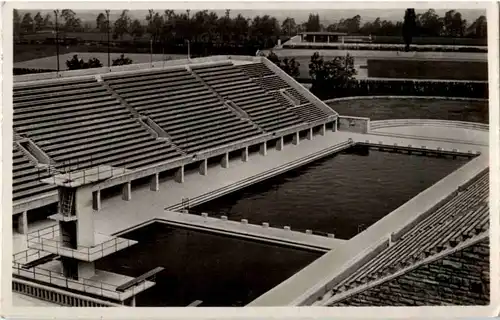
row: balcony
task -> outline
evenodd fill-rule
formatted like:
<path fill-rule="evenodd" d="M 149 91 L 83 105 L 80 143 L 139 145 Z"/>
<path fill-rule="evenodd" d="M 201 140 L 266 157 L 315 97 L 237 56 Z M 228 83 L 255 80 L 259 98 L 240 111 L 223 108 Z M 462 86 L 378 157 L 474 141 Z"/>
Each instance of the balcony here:
<path fill-rule="evenodd" d="M 82 261 L 92 262 L 126 248 L 131 246 L 137 243 L 137 241 L 95 233 L 94 238 L 96 245 L 88 247 L 84 246 L 78 246 L 77 249 L 68 247 L 66 243 L 63 243 L 61 238 L 59 225 L 54 225 L 28 234 L 27 238 L 28 248 L 75 259 Z"/>

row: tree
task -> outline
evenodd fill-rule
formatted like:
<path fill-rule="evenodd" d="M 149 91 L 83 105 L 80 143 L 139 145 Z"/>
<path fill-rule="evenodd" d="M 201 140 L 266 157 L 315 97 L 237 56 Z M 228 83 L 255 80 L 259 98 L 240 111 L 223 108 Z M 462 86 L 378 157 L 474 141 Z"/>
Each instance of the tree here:
<path fill-rule="evenodd" d="M 289 75 L 294 78 L 298 78 L 300 74 L 299 67 L 300 67 L 300 63 L 296 62 L 294 58 L 284 58 L 282 62 L 280 63 L 279 67 Z"/>
<path fill-rule="evenodd" d="M 96 27 L 100 32 L 105 33 L 107 32 L 107 18 L 105 14 L 101 12 L 97 17 L 96 20 Z"/>
<path fill-rule="evenodd" d="M 300 63 L 296 62 L 294 57 L 290 59 L 288 58 L 284 58 L 282 62 L 277 55 L 271 50 L 270 51 L 267 57 L 267 59 L 268 59 L 279 67 L 285 72 L 289 75 L 295 78 L 297 78 L 300 74 L 299 69 Z"/>
<path fill-rule="evenodd" d="M 121 54 L 120 58 L 113 60 L 112 65 L 115 66 L 125 65 L 132 64 L 133 62 L 132 60 L 127 57 L 124 56 L 124 54 Z"/>
<path fill-rule="evenodd" d="M 354 67 L 354 58 L 348 54 L 344 57 L 338 56 L 329 61 L 324 61 L 323 57 L 316 52 L 311 56 L 311 60 L 309 66 L 309 73 L 312 79 L 312 86 L 311 91 L 314 93 L 320 95 L 332 91 L 342 90 L 349 81 L 356 75 L 356 71 Z"/>
<path fill-rule="evenodd" d="M 282 23 L 281 28 L 283 34 L 291 37 L 293 35 L 297 34 L 297 26 L 295 21 L 294 18 L 287 17 Z"/>
<path fill-rule="evenodd" d="M 123 35 L 128 33 L 129 32 L 130 20 L 132 20 L 128 16 L 128 10 L 123 10 L 119 18 L 115 21 L 114 26 L 113 37 L 114 39 L 118 38 L 123 39 Z"/>
<path fill-rule="evenodd" d="M 34 20 L 34 27 L 35 31 L 39 31 L 43 29 L 44 25 L 44 23 L 43 25 L 44 20 L 40 12 L 39 12 L 35 15 Z"/>
<path fill-rule="evenodd" d="M 468 35 L 471 36 L 478 38 L 483 38 L 483 39 L 487 37 L 487 21 L 486 16 L 482 15 L 476 19 L 469 27 L 467 30 Z"/>
<path fill-rule="evenodd" d="M 43 26 L 46 28 L 51 27 L 53 24 L 51 19 L 51 15 L 50 14 L 46 14 L 43 21 Z"/>
<path fill-rule="evenodd" d="M 14 30 L 13 31 L 15 36 L 19 38 L 21 33 L 21 17 L 17 9 L 14 9 L 13 12 L 13 26 Z"/>
<path fill-rule="evenodd" d="M 306 31 L 309 32 L 317 32 L 321 31 L 320 20 L 319 15 L 317 14 L 310 14 L 307 22 L 306 23 Z"/>
<path fill-rule="evenodd" d="M 156 42 L 159 38 L 161 34 L 162 27 L 164 23 L 164 19 L 163 18 L 159 13 L 155 13 L 153 9 L 149 9 L 148 14 L 146 17 L 146 21 L 148 22 L 147 28 L 147 32 L 151 35 L 153 42 Z"/>
<path fill-rule="evenodd" d="M 441 35 L 443 30 L 444 24 L 443 19 L 439 17 L 436 13 L 434 9 L 430 9 L 423 14 L 417 15 L 417 29 L 419 29 L 419 33 L 420 35 L 437 37 Z"/>
<path fill-rule="evenodd" d="M 131 23 L 130 28 L 130 33 L 134 38 L 141 38 L 144 33 L 144 29 L 141 23 L 138 19 L 136 19 Z"/>
<path fill-rule="evenodd" d="M 402 31 L 403 35 L 403 39 L 405 43 L 405 51 L 408 52 L 410 48 L 411 43 L 416 30 L 416 17 L 415 10 L 411 8 L 407 9 L 406 9 L 402 28 L 404 29 Z"/>
<path fill-rule="evenodd" d="M 65 32 L 75 32 L 81 30 L 81 22 L 80 18 L 77 18 L 75 12 L 69 9 L 65 9 L 61 11 L 61 17 L 64 21 L 62 28 Z"/>
<path fill-rule="evenodd" d="M 102 67 L 102 65 L 100 61 L 96 58 L 92 58 L 88 60 L 89 61 L 85 63 L 83 59 L 79 59 L 77 55 L 74 55 L 72 59 L 66 61 L 66 64 L 69 70 L 87 69 L 91 68 L 95 68 Z"/>
<path fill-rule="evenodd" d="M 449 11 L 445 13 L 444 21 L 445 35 L 452 37 L 459 37 L 464 35 L 466 23 L 466 20 L 463 20 L 462 17 L 461 13 L 454 10 Z"/>
<path fill-rule="evenodd" d="M 34 30 L 34 24 L 32 16 L 31 18 L 31 13 L 26 13 L 23 17 L 21 24 L 21 28 L 23 32 L 28 33 L 33 32 Z"/>

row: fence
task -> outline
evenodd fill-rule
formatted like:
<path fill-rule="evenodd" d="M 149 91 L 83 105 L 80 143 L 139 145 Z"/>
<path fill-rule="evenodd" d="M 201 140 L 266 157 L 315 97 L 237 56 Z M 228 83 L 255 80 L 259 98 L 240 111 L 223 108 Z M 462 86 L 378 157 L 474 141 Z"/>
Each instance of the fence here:
<path fill-rule="evenodd" d="M 14 278 L 12 282 L 12 290 L 13 292 L 29 296 L 63 306 L 80 307 L 118 307 L 125 306 L 119 304 L 80 295 L 38 284 L 19 279 Z"/>
<path fill-rule="evenodd" d="M 12 274 L 21 277 L 39 281 L 53 285 L 89 294 L 96 295 L 119 301 L 122 301 L 147 289 L 146 282 L 142 282 L 124 293 L 116 291 L 117 285 L 109 284 L 104 282 L 81 278 L 78 280 L 67 278 L 64 274 L 52 270 L 48 270 L 40 267 L 35 267 L 28 269 L 24 269 L 20 263 L 13 262 Z"/>

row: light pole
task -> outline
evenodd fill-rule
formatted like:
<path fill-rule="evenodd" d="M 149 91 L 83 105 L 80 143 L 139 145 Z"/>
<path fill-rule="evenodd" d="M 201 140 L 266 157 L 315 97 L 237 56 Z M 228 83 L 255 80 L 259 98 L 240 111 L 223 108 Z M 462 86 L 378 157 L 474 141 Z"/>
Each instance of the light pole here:
<path fill-rule="evenodd" d="M 188 51 L 187 58 L 188 56 L 188 61 L 190 61 L 190 40 L 186 40 L 187 42 L 188 47 Z"/>
<path fill-rule="evenodd" d="M 152 68 L 153 56 L 152 58 L 153 48 L 153 39 L 150 39 L 150 65 Z"/>
<path fill-rule="evenodd" d="M 60 70 L 59 61 L 59 47 L 58 30 L 58 16 L 59 10 L 54 10 L 55 18 L 55 22 L 56 40 L 56 44 L 57 68 L 57 72 L 58 74 Z"/>
<path fill-rule="evenodd" d="M 107 20 L 107 50 L 108 56 L 107 54 L 108 62 L 108 69 L 110 66 L 110 27 L 109 14 L 110 10 L 108 9 L 106 9 L 105 12 L 106 12 Z"/>

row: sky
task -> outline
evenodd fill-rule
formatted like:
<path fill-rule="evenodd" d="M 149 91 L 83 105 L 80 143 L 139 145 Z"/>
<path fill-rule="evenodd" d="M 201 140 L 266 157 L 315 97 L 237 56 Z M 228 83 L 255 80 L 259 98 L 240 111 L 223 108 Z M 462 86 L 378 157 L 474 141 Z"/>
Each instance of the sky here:
<path fill-rule="evenodd" d="M 361 16 L 361 23 L 375 20 L 378 16 L 383 20 L 398 21 L 402 21 L 404 14 L 404 9 L 366 9 L 362 10 L 356 9 L 344 9 L 340 10 L 231 10 L 231 16 L 235 16 L 241 13 L 244 17 L 252 18 L 258 15 L 263 15 L 267 14 L 275 17 L 281 22 L 287 17 L 293 17 L 297 23 L 301 23 L 307 20 L 310 13 L 319 13 L 321 24 L 328 25 L 341 19 L 350 18 L 358 14 Z M 485 10 L 471 9 L 462 9 L 458 8 L 454 10 L 459 11 L 466 20 L 471 23 L 481 15 L 486 15 Z M 100 11 L 98 10 L 74 10 L 78 17 L 84 22 L 95 23 L 96 18 Z M 147 10 L 131 10 L 128 15 L 133 19 L 144 20 L 148 12 Z M 116 20 L 120 14 L 122 10 L 111 10 L 110 15 L 110 21 Z M 47 13 L 53 14 L 51 10 L 29 10 L 33 15 L 39 11 L 44 15 Z M 435 9 L 438 15 L 443 16 L 448 9 Z M 224 15 L 224 10 L 210 10 L 217 13 L 219 16 Z M 425 9 L 416 9 L 416 14 L 428 11 Z M 197 10 L 192 10 L 190 14 L 194 14 Z M 155 10 L 163 14 L 163 10 Z M 20 10 L 21 14 L 26 11 Z M 176 12 L 181 12 L 177 9 Z"/>

